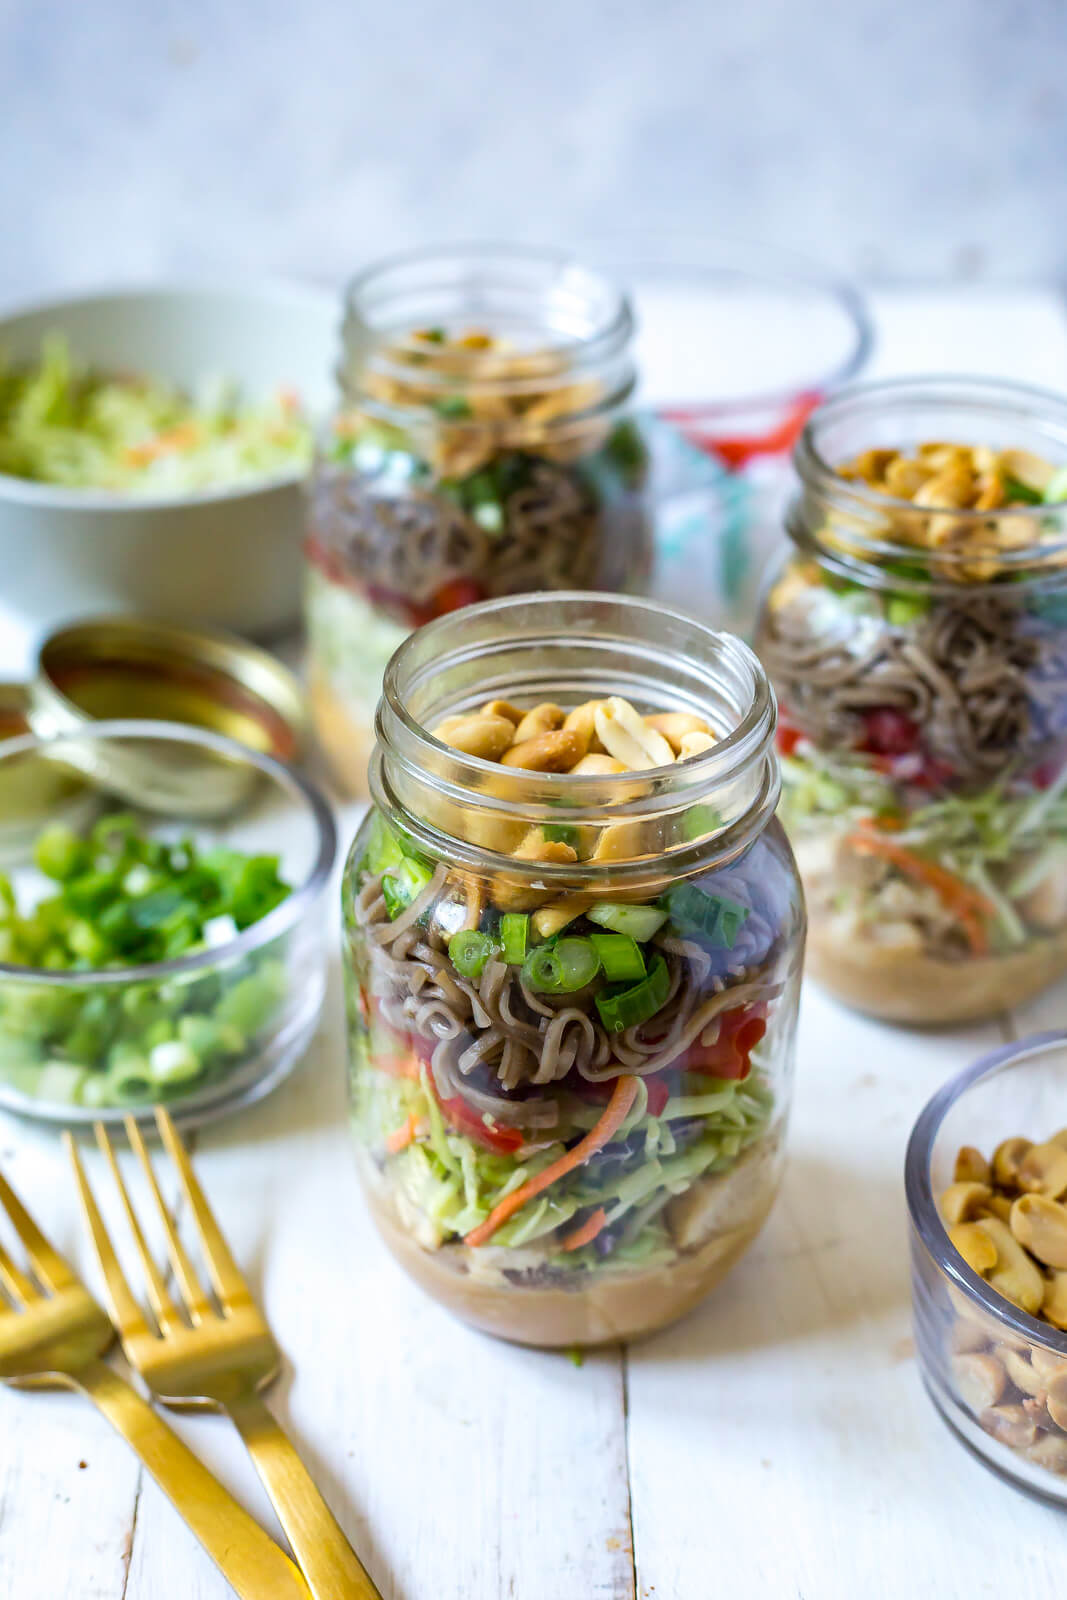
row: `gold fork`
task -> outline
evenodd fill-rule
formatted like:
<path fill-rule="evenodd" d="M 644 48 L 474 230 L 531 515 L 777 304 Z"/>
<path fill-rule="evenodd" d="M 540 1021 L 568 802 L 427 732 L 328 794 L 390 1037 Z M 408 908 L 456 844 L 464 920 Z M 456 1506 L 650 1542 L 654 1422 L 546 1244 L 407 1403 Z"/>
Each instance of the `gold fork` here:
<path fill-rule="evenodd" d="M 96 1123 L 95 1136 L 112 1172 L 143 1268 L 151 1321 L 129 1288 L 91 1191 L 74 1140 L 66 1135 L 83 1208 L 105 1280 L 112 1316 L 127 1359 L 157 1398 L 170 1408 L 224 1411 L 238 1427 L 316 1600 L 382 1600 L 379 1593 L 349 1543 L 292 1444 L 262 1399 L 262 1392 L 280 1372 L 281 1354 L 222 1236 L 168 1113 L 158 1107 L 154 1113 L 163 1143 L 178 1170 L 179 1180 L 197 1229 L 218 1307 L 205 1291 L 163 1199 L 150 1156 L 134 1117 L 125 1119 L 127 1137 L 140 1162 L 164 1228 L 169 1256 L 183 1303 L 182 1311 L 175 1304 L 145 1239 L 105 1126 Z"/>
<path fill-rule="evenodd" d="M 0 1378 L 18 1387 L 66 1387 L 84 1392 L 129 1443 L 242 1600 L 309 1600 L 306 1584 L 290 1559 L 137 1393 L 101 1359 L 115 1337 L 110 1321 L 61 1255 L 51 1246 L 0 1172 L 0 1201 L 26 1252 L 30 1271 L 22 1270 L 0 1244 Z"/>

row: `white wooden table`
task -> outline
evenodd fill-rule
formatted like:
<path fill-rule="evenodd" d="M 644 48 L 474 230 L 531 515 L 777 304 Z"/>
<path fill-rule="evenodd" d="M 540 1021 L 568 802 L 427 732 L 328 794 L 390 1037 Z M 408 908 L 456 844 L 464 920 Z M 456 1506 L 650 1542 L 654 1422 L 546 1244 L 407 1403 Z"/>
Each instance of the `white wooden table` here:
<path fill-rule="evenodd" d="M 1000 1484 L 950 1438 L 919 1386 L 911 1344 L 902 1164 L 905 1139 L 920 1105 L 943 1078 L 1004 1038 L 1067 1020 L 1067 987 L 987 1026 L 935 1034 L 894 1030 L 850 1015 L 810 986 L 803 999 L 790 1169 L 773 1217 L 750 1254 L 698 1313 L 640 1346 L 592 1355 L 578 1368 L 565 1356 L 516 1349 L 466 1330 L 419 1295 L 379 1245 L 359 1199 L 346 1126 L 344 1047 L 337 971 L 308 1061 L 272 1100 L 199 1137 L 198 1169 L 292 1363 L 274 1398 L 388 1600 L 707 1600 L 714 1596 L 853 1600 L 857 1596 L 1052 1596 L 1067 1570 L 1067 1518 Z M 0 1600 L 215 1600 L 229 1591 L 173 1511 L 91 1407 L 74 1397 L 0 1392 Z M 1067 320 L 1051 294 L 978 292 L 878 294 L 876 373 L 954 368 L 1067 386 Z M 46 1225 L 95 1282 L 59 1142 L 49 1133 L 0 1118 L 0 1162 Z M 275 1532 L 269 1509 L 228 1423 L 179 1419 L 180 1430 Z"/>

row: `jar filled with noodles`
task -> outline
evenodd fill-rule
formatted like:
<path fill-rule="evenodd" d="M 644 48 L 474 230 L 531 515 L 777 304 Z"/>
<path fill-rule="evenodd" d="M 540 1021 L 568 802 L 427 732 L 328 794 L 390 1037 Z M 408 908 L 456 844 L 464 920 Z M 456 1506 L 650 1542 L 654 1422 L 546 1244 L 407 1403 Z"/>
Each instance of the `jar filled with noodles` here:
<path fill-rule="evenodd" d="M 437 249 L 375 265 L 357 277 L 347 292 L 340 379 L 345 402 L 325 435 L 310 490 L 306 550 L 311 699 L 318 732 L 339 779 L 350 793 L 364 793 L 374 714 L 387 658 L 411 629 L 474 601 L 518 592 L 583 588 L 624 591 L 643 587 L 651 561 L 647 447 L 629 411 L 636 379 L 630 349 L 634 323 L 627 299 L 608 280 L 561 254 L 512 247 Z"/>
<path fill-rule="evenodd" d="M 564 592 L 488 602 L 424 627 L 400 648 L 387 671 L 370 780 L 375 804 L 353 845 L 342 886 L 353 1128 L 366 1197 L 384 1239 L 405 1268 L 431 1295 L 478 1327 L 525 1343 L 564 1346 L 617 1340 L 661 1326 L 697 1304 L 758 1234 L 780 1184 L 805 920 L 792 855 L 773 813 L 779 790 L 773 696 L 755 657 L 737 640 L 647 602 Z"/>
<path fill-rule="evenodd" d="M 756 644 L 779 696 L 784 818 L 797 852 L 810 915 L 809 970 L 839 997 L 877 1016 L 916 1023 L 961 1021 L 995 1013 L 1024 1001 L 1067 969 L 1067 406 L 1060 396 L 996 381 L 934 379 L 885 382 L 848 391 L 820 406 L 799 442 L 795 460 L 801 483 L 787 518 L 794 549 L 767 587 Z"/>

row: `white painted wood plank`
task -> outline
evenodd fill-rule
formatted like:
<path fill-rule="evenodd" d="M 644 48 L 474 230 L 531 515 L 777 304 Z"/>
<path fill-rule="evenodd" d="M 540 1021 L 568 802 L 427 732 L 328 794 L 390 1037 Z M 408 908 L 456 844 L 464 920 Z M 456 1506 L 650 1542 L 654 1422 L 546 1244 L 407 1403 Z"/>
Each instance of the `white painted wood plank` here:
<path fill-rule="evenodd" d="M 916 1114 L 939 1081 L 1003 1037 L 998 1026 L 932 1034 L 890 1029 L 848 1014 L 810 986 L 803 1002 L 796 1111 L 786 1185 L 769 1225 L 749 1256 L 699 1313 L 629 1352 L 629 1436 L 639 1596 L 677 1600 L 704 1593 L 712 1571 L 716 1590 L 744 1596 L 805 1596 L 809 1600 L 853 1600 L 857 1594 L 925 1593 L 946 1600 L 1002 1591 L 1015 1577 L 1023 1548 L 1035 1561 L 1036 1592 L 1051 1593 L 1067 1554 L 1067 1522 L 987 1474 L 951 1437 L 922 1391 L 911 1350 L 906 1224 L 902 1180 L 904 1145 Z"/>

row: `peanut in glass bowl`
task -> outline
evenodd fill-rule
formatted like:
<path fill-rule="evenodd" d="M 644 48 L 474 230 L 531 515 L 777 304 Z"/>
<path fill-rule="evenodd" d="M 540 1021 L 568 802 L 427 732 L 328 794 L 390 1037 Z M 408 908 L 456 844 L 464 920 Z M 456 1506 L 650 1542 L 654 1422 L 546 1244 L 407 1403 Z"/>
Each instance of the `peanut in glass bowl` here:
<path fill-rule="evenodd" d="M 1036 1142 L 1049 1139 L 1067 1123 L 1067 1033 L 1048 1032 L 993 1051 L 943 1086 L 922 1111 L 909 1141 L 904 1169 L 911 1243 L 913 1316 L 920 1373 L 932 1401 L 959 1439 L 990 1468 L 1015 1485 L 1062 1505 L 1067 1502 L 1067 1417 L 1059 1401 L 1067 1383 L 1067 1332 L 1021 1309 L 969 1266 L 952 1244 L 937 1201 L 952 1181 L 959 1148 L 970 1145 L 988 1157 L 1003 1140 L 1020 1135 Z"/>
<path fill-rule="evenodd" d="M 755 657 L 738 641 L 652 603 L 583 593 L 526 595 L 480 605 L 421 629 L 395 655 L 387 673 L 371 774 L 375 805 L 352 846 L 343 885 L 353 1129 L 364 1192 L 382 1236 L 409 1274 L 451 1311 L 485 1330 L 523 1343 L 562 1347 L 615 1341 L 663 1327 L 700 1301 L 753 1241 L 781 1181 L 805 917 L 791 854 L 773 814 L 778 789 L 773 700 Z M 493 701 L 517 714 L 550 705 L 571 710 L 616 695 L 641 719 L 673 710 L 707 722 L 719 737 L 693 757 L 630 770 L 598 750 L 567 757 L 582 770 L 537 770 L 462 752 L 427 731 Z"/>

